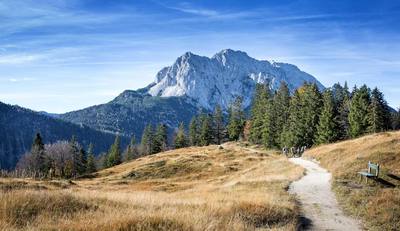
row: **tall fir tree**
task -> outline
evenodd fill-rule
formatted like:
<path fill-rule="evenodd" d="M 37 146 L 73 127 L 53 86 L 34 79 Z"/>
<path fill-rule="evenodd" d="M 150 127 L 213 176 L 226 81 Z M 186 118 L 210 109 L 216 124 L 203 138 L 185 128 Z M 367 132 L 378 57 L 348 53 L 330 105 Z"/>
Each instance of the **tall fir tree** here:
<path fill-rule="evenodd" d="M 31 166 L 27 167 L 30 169 L 37 175 L 47 173 L 49 166 L 48 161 L 46 156 L 44 144 L 41 136 L 38 132 L 35 136 L 31 149 L 32 161 L 30 164 Z"/>
<path fill-rule="evenodd" d="M 178 128 L 178 130 L 175 137 L 174 144 L 176 145 L 174 145 L 176 149 L 183 148 L 187 146 L 187 140 L 185 132 L 185 130 L 183 122 L 181 122 Z"/>
<path fill-rule="evenodd" d="M 71 177 L 75 177 L 79 175 L 81 171 L 82 165 L 81 160 L 81 156 L 80 149 L 79 145 L 75 136 L 72 136 L 72 137 L 69 143 L 72 159 L 71 168 L 70 173 Z"/>
<path fill-rule="evenodd" d="M 87 168 L 86 170 L 87 164 L 87 154 L 83 147 L 80 147 L 79 152 L 79 163 L 78 174 L 81 175 L 87 172 Z"/>
<path fill-rule="evenodd" d="M 290 92 L 288 87 L 286 83 L 285 82 L 281 82 L 281 84 L 277 92 L 274 96 L 273 101 L 273 107 L 275 123 L 274 139 L 275 139 L 274 143 L 279 147 L 283 147 L 281 139 L 281 134 L 283 133 L 285 125 L 287 122 L 289 118 L 290 98 Z"/>
<path fill-rule="evenodd" d="M 345 84 L 343 88 L 341 88 L 341 91 L 340 96 L 342 97 L 335 97 L 335 106 L 338 113 L 338 119 L 337 117 L 338 127 L 338 139 L 340 140 L 344 140 L 349 138 L 350 136 L 350 131 L 349 116 L 350 106 L 351 102 L 349 89 L 346 81 Z"/>
<path fill-rule="evenodd" d="M 222 109 L 220 105 L 217 105 L 215 108 L 213 116 L 213 126 L 214 136 L 216 144 L 220 145 L 224 137 L 224 132 L 225 128 L 224 123 L 224 119 Z"/>
<path fill-rule="evenodd" d="M 200 122 L 199 141 L 199 145 L 204 146 L 206 146 L 212 143 L 213 136 L 212 135 L 212 126 L 211 128 L 212 123 L 211 116 L 208 114 L 203 113 L 203 114 L 200 115 Z"/>
<path fill-rule="evenodd" d="M 274 108 L 274 103 L 273 99 L 270 95 L 269 90 L 265 95 L 263 102 L 264 106 L 263 110 L 261 110 L 262 115 L 261 116 L 262 120 L 261 121 L 261 127 L 262 141 L 263 145 L 267 148 L 272 148 L 276 146 L 275 139 L 276 141 L 276 127 L 275 129 L 276 123 L 276 118 Z"/>
<path fill-rule="evenodd" d="M 128 161 L 134 159 L 136 156 L 137 158 L 138 152 L 136 146 L 136 139 L 134 134 L 131 138 L 130 142 L 127 147 L 125 151 L 124 158 L 125 161 Z"/>
<path fill-rule="evenodd" d="M 243 110 L 242 101 L 243 101 L 241 97 L 237 97 L 233 103 L 230 107 L 229 112 L 229 122 L 227 127 L 228 131 L 229 139 L 237 141 L 238 140 L 243 136 L 243 130 L 245 123 L 244 111 Z"/>
<path fill-rule="evenodd" d="M 327 89 L 323 94 L 323 106 L 321 114 L 319 118 L 319 123 L 317 127 L 317 131 L 316 135 L 315 140 L 317 144 L 321 144 L 330 143 L 337 140 L 338 136 L 338 132 L 337 113 L 335 109 L 335 104 L 333 95 L 331 90 Z"/>
<path fill-rule="evenodd" d="M 141 149 L 142 155 L 147 155 L 152 154 L 154 138 L 153 130 L 151 125 L 150 124 L 146 126 L 145 126 L 144 130 L 142 134 L 141 145 Z"/>
<path fill-rule="evenodd" d="M 296 91 L 290 102 L 290 114 L 288 122 L 283 133 L 284 146 L 293 146 L 297 147 L 302 146 L 310 146 L 314 144 L 314 138 L 319 120 L 319 116 L 321 108 L 322 99 L 321 94 L 317 88 L 316 84 L 310 84 L 306 83 Z"/>
<path fill-rule="evenodd" d="M 267 106 L 269 99 L 269 97 L 268 88 L 266 84 L 257 84 L 255 90 L 251 111 L 251 120 L 249 132 L 249 141 L 255 144 L 259 144 L 263 143 L 263 127 L 265 123 L 265 115 L 267 111 Z"/>
<path fill-rule="evenodd" d="M 154 136 L 154 139 L 152 151 L 151 153 L 158 153 L 167 150 L 168 142 L 167 132 L 167 128 L 165 124 L 159 124 L 157 127 L 156 132 Z"/>
<path fill-rule="evenodd" d="M 111 167 L 119 164 L 122 162 L 121 159 L 120 139 L 119 135 L 117 135 L 113 144 L 111 145 L 108 156 L 108 166 Z"/>
<path fill-rule="evenodd" d="M 288 147 L 297 146 L 302 143 L 301 142 L 301 137 L 302 118 L 302 113 L 301 109 L 302 107 L 302 103 L 300 89 L 296 89 L 293 95 L 290 100 L 289 115 L 287 123 L 284 126 L 283 131 L 281 134 L 280 142 L 282 147 Z"/>
<path fill-rule="evenodd" d="M 378 90 L 378 88 L 374 88 L 371 93 L 371 99 L 368 112 L 368 122 L 369 126 L 368 128 L 368 132 L 375 133 L 384 131 L 389 129 L 390 125 L 390 112 L 389 107 L 387 103 L 384 98 L 383 93 Z"/>
<path fill-rule="evenodd" d="M 86 171 L 87 173 L 91 173 L 96 172 L 96 162 L 94 154 L 94 147 L 92 143 L 90 143 L 88 149 L 87 154 L 87 158 Z"/>
<path fill-rule="evenodd" d="M 198 118 L 195 116 L 193 116 L 190 122 L 189 127 L 189 145 L 191 146 L 195 146 L 199 145 L 198 132 L 199 131 L 198 126 Z"/>
<path fill-rule="evenodd" d="M 352 97 L 350 105 L 348 118 L 349 120 L 349 131 L 350 137 L 355 138 L 361 135 L 366 133 L 369 126 L 368 119 L 368 112 L 370 101 L 370 89 L 364 84 L 359 90 L 355 87 L 352 93 Z"/>

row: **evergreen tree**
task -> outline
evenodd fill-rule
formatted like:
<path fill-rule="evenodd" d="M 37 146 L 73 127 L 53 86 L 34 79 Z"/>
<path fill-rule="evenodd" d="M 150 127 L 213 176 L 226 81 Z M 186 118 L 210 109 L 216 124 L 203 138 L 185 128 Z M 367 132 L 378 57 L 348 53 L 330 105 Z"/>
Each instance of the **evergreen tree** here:
<path fill-rule="evenodd" d="M 302 119 L 302 115 L 301 111 L 302 105 L 300 93 L 300 89 L 296 89 L 296 90 L 290 100 L 289 115 L 288 122 L 284 125 L 284 129 L 281 135 L 280 141 L 282 146 L 290 147 L 294 146 L 298 146 L 301 142 L 301 135 Z"/>
<path fill-rule="evenodd" d="M 294 95 L 291 100 L 290 105 L 290 114 L 287 126 L 285 126 L 285 130 L 283 133 L 284 146 L 293 146 L 297 147 L 302 146 L 311 146 L 314 142 L 314 137 L 316 133 L 319 120 L 319 116 L 321 108 L 321 95 L 316 85 L 317 84 L 309 84 L 305 83 L 301 88 L 297 89 Z"/>
<path fill-rule="evenodd" d="M 87 166 L 87 154 L 85 150 L 81 147 L 79 150 L 79 154 L 78 173 L 80 175 L 84 174 L 87 170 L 86 168 Z"/>
<path fill-rule="evenodd" d="M 154 138 L 153 146 L 151 154 L 152 153 L 158 153 L 166 150 L 167 148 L 167 129 L 166 125 L 162 124 L 161 124 L 157 126 L 157 129 Z"/>
<path fill-rule="evenodd" d="M 337 139 L 338 135 L 337 113 L 334 106 L 334 100 L 333 96 L 332 91 L 328 89 L 324 92 L 323 97 L 323 106 L 321 114 L 319 119 L 319 123 L 317 127 L 317 131 L 315 140 L 317 144 L 321 144 L 328 143 L 335 141 Z"/>
<path fill-rule="evenodd" d="M 249 138 L 250 142 L 254 143 L 255 144 L 261 144 L 263 141 L 263 129 L 265 122 L 265 118 L 267 110 L 267 106 L 269 98 L 268 89 L 267 85 L 263 84 L 257 84 L 255 90 L 252 107 L 251 110 L 251 121 L 250 125 Z"/>
<path fill-rule="evenodd" d="M 344 93 L 343 98 L 341 101 L 337 101 L 336 104 L 338 115 L 338 127 L 339 125 L 338 134 L 338 139 L 340 140 L 344 140 L 350 137 L 350 133 L 349 114 L 351 101 L 350 98 L 350 94 L 347 87 L 347 82 L 345 86 L 343 89 Z"/>
<path fill-rule="evenodd" d="M 201 114 L 200 117 L 200 128 L 199 141 L 199 145 L 204 146 L 205 146 L 209 145 L 212 141 L 213 137 L 212 136 L 211 117 L 207 114 Z"/>
<path fill-rule="evenodd" d="M 45 153 L 45 149 L 42 138 L 39 132 L 35 136 L 31 149 L 32 161 L 30 164 L 31 166 L 27 167 L 37 174 L 38 175 L 39 173 L 43 174 L 47 173 L 49 167 L 48 165 L 48 161 Z"/>
<path fill-rule="evenodd" d="M 79 175 L 81 173 L 82 169 L 81 149 L 77 141 L 75 136 L 72 136 L 72 137 L 69 143 L 71 152 L 72 160 L 71 166 L 70 173 L 69 173 L 71 177 L 75 177 Z"/>
<path fill-rule="evenodd" d="M 218 145 L 221 144 L 222 141 L 224 136 L 224 132 L 225 128 L 224 129 L 223 113 L 221 108 L 218 104 L 215 108 L 214 114 L 213 117 L 213 124 L 214 136 L 215 140 Z"/>
<path fill-rule="evenodd" d="M 321 108 L 322 101 L 322 97 L 315 83 L 307 85 L 303 97 L 302 109 L 303 123 L 303 128 L 305 129 L 303 135 L 303 142 L 297 146 L 304 146 L 302 145 L 311 146 L 314 142 L 314 137 L 317 130 Z"/>
<path fill-rule="evenodd" d="M 117 165 L 121 163 L 121 156 L 120 143 L 120 139 L 119 135 L 117 135 L 113 144 L 111 145 L 108 156 L 108 167 L 111 167 Z"/>
<path fill-rule="evenodd" d="M 152 154 L 154 138 L 152 126 L 150 124 L 145 127 L 142 135 L 141 144 L 141 151 L 143 155 L 147 155 Z"/>
<path fill-rule="evenodd" d="M 198 136 L 198 120 L 196 116 L 194 116 L 191 120 L 189 126 L 189 145 L 191 146 L 195 146 L 199 145 Z"/>
<path fill-rule="evenodd" d="M 273 108 L 275 123 L 275 127 L 274 125 L 275 130 L 274 139 L 275 139 L 274 143 L 279 147 L 283 147 L 281 139 L 281 134 L 283 133 L 285 125 L 288 121 L 289 117 L 290 99 L 290 92 L 288 87 L 286 83 L 282 82 L 277 92 L 274 97 L 273 104 Z"/>
<path fill-rule="evenodd" d="M 367 132 L 367 129 L 369 125 L 368 120 L 368 110 L 370 102 L 370 92 L 369 88 L 364 84 L 360 89 L 354 88 L 350 105 L 349 114 L 349 133 L 352 138 L 355 138 Z"/>
<path fill-rule="evenodd" d="M 374 133 L 381 132 L 389 129 L 390 125 L 390 114 L 389 107 L 387 103 L 384 99 L 382 92 L 381 92 L 376 88 L 375 87 L 371 93 L 371 99 L 368 112 L 368 125 L 369 123 L 368 131 Z"/>
<path fill-rule="evenodd" d="M 136 139 L 134 135 L 131 138 L 130 142 L 127 147 L 125 153 L 124 157 L 125 161 L 128 161 L 133 159 L 138 155 L 136 145 Z"/>
<path fill-rule="evenodd" d="M 86 171 L 87 173 L 91 173 L 96 172 L 96 166 L 94 154 L 94 148 L 92 143 L 90 143 L 88 149 L 87 154 L 87 158 Z"/>
<path fill-rule="evenodd" d="M 264 109 L 260 112 L 262 113 L 261 118 L 262 118 L 261 122 L 262 142 L 266 148 L 271 148 L 276 146 L 275 139 L 276 141 L 276 127 L 275 129 L 276 122 L 276 118 L 274 108 L 274 104 L 273 99 L 270 95 L 269 92 L 267 92 L 263 102 L 264 106 Z"/>
<path fill-rule="evenodd" d="M 175 142 L 175 148 L 177 149 L 182 148 L 187 146 L 187 140 L 186 136 L 183 122 L 181 122 L 179 126 L 178 130 L 176 134 L 174 144 Z"/>
<path fill-rule="evenodd" d="M 240 137 L 241 138 L 243 134 L 243 130 L 245 122 L 244 113 L 242 107 L 242 99 L 241 97 L 237 97 L 233 104 L 230 106 L 229 115 L 229 119 L 228 128 L 227 126 L 228 131 L 229 139 L 237 141 Z"/>

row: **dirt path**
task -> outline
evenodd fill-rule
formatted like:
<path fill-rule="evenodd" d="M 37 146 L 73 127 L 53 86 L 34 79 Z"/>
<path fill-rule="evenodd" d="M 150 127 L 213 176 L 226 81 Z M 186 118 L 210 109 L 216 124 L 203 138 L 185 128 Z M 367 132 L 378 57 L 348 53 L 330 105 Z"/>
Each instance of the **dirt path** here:
<path fill-rule="evenodd" d="M 358 222 L 355 220 L 343 214 L 339 207 L 334 194 L 331 189 L 331 182 L 330 184 L 331 175 L 328 171 L 321 167 L 317 163 L 300 158 L 290 158 L 290 161 L 303 167 L 306 169 L 306 175 L 299 180 L 290 184 L 289 192 L 297 195 L 298 198 L 301 203 L 305 226 L 305 230 L 348 230 L 350 231 L 361 230 Z"/>

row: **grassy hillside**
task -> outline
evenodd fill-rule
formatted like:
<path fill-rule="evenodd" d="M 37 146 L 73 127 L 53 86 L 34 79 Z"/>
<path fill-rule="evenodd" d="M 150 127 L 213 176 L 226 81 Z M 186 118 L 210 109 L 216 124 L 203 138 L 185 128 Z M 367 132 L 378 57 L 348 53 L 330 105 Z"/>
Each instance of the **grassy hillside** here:
<path fill-rule="evenodd" d="M 160 230 L 295 230 L 298 224 L 299 210 L 293 197 L 288 194 L 287 189 L 289 182 L 301 177 L 303 173 L 302 169 L 288 162 L 286 158 L 269 151 L 261 151 L 229 143 L 221 147 L 217 146 L 197 147 L 175 150 L 143 158 L 96 173 L 92 178 L 83 179 L 71 182 L 67 181 L 35 181 L 28 179 L 0 179 L 0 230 L 24 229 L 30 230 Z"/>
<path fill-rule="evenodd" d="M 387 132 L 366 136 L 358 139 L 342 142 L 335 144 L 325 145 L 314 148 L 306 152 L 305 156 L 316 158 L 320 161 L 322 166 L 327 168 L 334 175 L 333 187 L 345 209 L 350 213 L 364 220 L 365 225 L 368 230 L 400 230 L 400 132 Z M 381 164 L 381 172 L 379 181 L 370 180 L 367 185 L 364 180 L 360 181 L 359 176 L 357 172 L 367 168 L 368 161 Z"/>

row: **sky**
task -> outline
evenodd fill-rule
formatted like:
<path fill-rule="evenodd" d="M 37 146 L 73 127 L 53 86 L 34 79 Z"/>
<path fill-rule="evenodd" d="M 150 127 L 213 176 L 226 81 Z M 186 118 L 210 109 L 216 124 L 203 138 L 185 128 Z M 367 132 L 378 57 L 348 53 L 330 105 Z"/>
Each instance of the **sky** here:
<path fill-rule="evenodd" d="M 124 90 L 144 87 L 154 81 L 156 73 L 163 67 L 171 65 L 179 56 L 188 51 L 209 57 L 226 48 L 245 51 L 254 58 L 295 64 L 302 70 L 315 76 L 324 86 L 330 86 L 334 83 L 347 81 L 350 86 L 365 84 L 372 88 L 377 86 L 384 94 L 389 104 L 396 108 L 400 106 L 400 1 L 338 0 L 256 1 L 242 0 L 168 1 L 153 0 L 0 0 L 0 101 L 11 104 L 17 104 L 34 110 L 61 113 L 108 102 Z"/>

